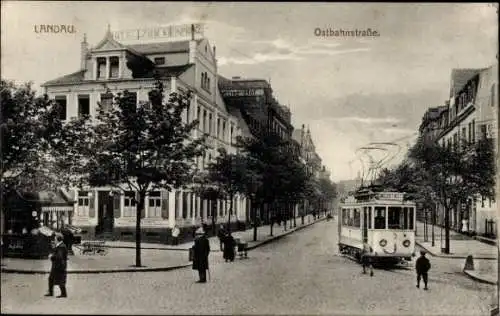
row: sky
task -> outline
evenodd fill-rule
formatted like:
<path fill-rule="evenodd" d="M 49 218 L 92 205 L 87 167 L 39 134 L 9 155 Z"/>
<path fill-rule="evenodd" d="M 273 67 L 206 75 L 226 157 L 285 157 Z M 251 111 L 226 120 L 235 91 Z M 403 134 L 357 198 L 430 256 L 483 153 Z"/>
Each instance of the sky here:
<path fill-rule="evenodd" d="M 103 38 L 109 24 L 112 31 L 200 22 L 205 23 L 205 37 L 216 47 L 219 73 L 227 77 L 236 76 L 269 79 L 279 102 L 291 107 L 293 125 L 299 129 L 303 124 L 309 128 L 318 153 L 334 181 L 352 179 L 359 173 L 366 174 L 370 161 L 392 158 L 393 165 L 400 160 L 416 137 L 422 116 L 427 108 L 442 105 L 449 96 L 450 76 L 452 68 L 482 68 L 497 62 L 498 42 L 497 8 L 492 4 L 465 4 L 325 3 L 235 3 L 213 2 L 198 3 L 182 2 L 46 2 L 1 1 L 1 78 L 20 82 L 33 81 L 35 88 L 44 82 L 79 70 L 80 46 L 84 32 L 92 47 Z M 370 30 L 379 32 L 377 37 L 355 37 L 315 36 L 315 30 Z M 74 25 L 75 34 L 36 34 L 33 27 L 40 24 Z M 391 146 L 369 145 L 373 142 L 394 142 Z"/>

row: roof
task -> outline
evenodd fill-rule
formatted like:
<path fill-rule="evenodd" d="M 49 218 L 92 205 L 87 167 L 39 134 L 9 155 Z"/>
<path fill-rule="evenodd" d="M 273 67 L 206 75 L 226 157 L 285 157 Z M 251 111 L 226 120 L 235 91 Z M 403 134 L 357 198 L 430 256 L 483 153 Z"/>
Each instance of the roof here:
<path fill-rule="evenodd" d="M 83 81 L 86 70 L 81 70 L 76 72 L 75 72 L 46 82 L 41 85 L 42 87 L 48 85 L 55 85 L 66 84 L 79 83 Z"/>
<path fill-rule="evenodd" d="M 128 49 L 132 49 L 132 50 L 142 54 L 153 54 L 157 53 L 178 52 L 185 52 L 189 51 L 189 39 L 184 41 L 169 42 L 155 43 L 139 44 L 127 45 L 123 45 Z M 198 44 L 203 40 L 201 39 L 195 41 Z"/>
<path fill-rule="evenodd" d="M 465 86 L 468 81 L 485 69 L 486 68 L 462 68 L 458 69 L 452 69 L 451 77 L 450 96 L 451 97 L 457 93 Z"/>
<path fill-rule="evenodd" d="M 219 87 L 223 87 L 240 88 L 244 89 L 255 88 L 270 88 L 270 84 L 264 79 L 229 79 L 222 76 L 219 76 Z"/>

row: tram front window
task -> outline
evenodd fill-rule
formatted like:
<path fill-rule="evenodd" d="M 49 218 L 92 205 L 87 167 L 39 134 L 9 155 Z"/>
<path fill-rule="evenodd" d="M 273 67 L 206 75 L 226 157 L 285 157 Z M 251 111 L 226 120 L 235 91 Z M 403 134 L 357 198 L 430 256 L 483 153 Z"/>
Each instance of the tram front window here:
<path fill-rule="evenodd" d="M 375 207 L 374 230 L 375 229 L 385 229 L 385 218 L 386 208 L 384 207 Z"/>
<path fill-rule="evenodd" d="M 401 207 L 388 207 L 388 223 L 389 229 L 404 229 L 404 213 Z"/>

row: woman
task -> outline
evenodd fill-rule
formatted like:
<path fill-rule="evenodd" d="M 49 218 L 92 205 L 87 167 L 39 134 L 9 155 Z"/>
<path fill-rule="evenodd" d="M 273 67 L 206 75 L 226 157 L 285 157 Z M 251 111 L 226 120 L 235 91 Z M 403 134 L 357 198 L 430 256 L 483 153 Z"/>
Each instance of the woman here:
<path fill-rule="evenodd" d="M 235 252 L 236 242 L 230 232 L 224 237 L 223 242 L 224 246 L 223 253 L 223 257 L 227 263 L 229 261 L 233 262 L 235 257 Z"/>

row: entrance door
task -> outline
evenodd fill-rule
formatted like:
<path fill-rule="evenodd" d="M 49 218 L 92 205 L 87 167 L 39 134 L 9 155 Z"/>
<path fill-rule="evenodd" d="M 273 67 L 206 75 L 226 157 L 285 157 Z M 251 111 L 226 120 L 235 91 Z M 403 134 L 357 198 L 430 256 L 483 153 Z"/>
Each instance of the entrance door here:
<path fill-rule="evenodd" d="M 113 209 L 113 203 L 114 199 L 112 195 L 111 196 L 109 191 L 98 191 L 98 225 L 96 229 L 98 234 L 109 233 L 113 231 L 114 218 Z"/>
<path fill-rule="evenodd" d="M 368 236 L 369 218 L 369 207 L 364 207 L 363 210 L 363 228 L 362 232 L 363 242 L 367 242 L 368 240 Z"/>

